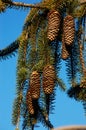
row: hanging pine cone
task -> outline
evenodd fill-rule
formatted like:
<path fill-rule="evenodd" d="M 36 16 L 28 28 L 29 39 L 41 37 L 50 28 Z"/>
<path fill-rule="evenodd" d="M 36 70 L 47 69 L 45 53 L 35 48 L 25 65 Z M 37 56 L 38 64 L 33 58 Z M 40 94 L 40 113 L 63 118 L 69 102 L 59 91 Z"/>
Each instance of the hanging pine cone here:
<path fill-rule="evenodd" d="M 61 56 L 63 60 L 66 60 L 69 56 L 70 55 L 68 49 L 67 45 L 65 43 L 64 39 L 64 35 L 62 35 L 62 52 Z"/>
<path fill-rule="evenodd" d="M 58 35 L 60 23 L 61 20 L 59 12 L 55 10 L 51 10 L 48 14 L 48 31 L 47 36 L 49 40 L 53 41 Z"/>
<path fill-rule="evenodd" d="M 30 91 L 27 92 L 26 101 L 28 110 L 31 115 L 35 114 L 34 113 L 34 109 L 33 106 L 32 99 Z"/>
<path fill-rule="evenodd" d="M 71 15 L 67 15 L 64 19 L 63 27 L 64 37 L 65 38 L 65 42 L 67 45 L 71 45 L 72 44 L 74 40 L 75 30 L 74 19 Z"/>
<path fill-rule="evenodd" d="M 37 71 L 33 71 L 30 77 L 30 90 L 32 98 L 33 99 L 38 99 L 40 95 L 40 76 L 38 72 Z"/>
<path fill-rule="evenodd" d="M 45 94 L 51 94 L 53 91 L 53 89 L 55 85 L 55 70 L 53 66 L 52 65 L 48 65 L 44 67 L 43 74 L 43 89 Z"/>

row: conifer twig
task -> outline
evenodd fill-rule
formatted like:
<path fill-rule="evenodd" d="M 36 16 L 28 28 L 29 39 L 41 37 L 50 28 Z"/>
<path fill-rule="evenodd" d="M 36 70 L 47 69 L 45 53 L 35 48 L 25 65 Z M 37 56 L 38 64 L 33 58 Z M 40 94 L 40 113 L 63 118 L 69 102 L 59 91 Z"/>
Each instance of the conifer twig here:
<path fill-rule="evenodd" d="M 44 9 L 47 8 L 47 7 L 42 6 L 38 4 L 29 4 L 21 2 L 15 2 L 5 1 L 4 3 L 8 4 L 10 6 L 23 7 L 38 8 Z"/>

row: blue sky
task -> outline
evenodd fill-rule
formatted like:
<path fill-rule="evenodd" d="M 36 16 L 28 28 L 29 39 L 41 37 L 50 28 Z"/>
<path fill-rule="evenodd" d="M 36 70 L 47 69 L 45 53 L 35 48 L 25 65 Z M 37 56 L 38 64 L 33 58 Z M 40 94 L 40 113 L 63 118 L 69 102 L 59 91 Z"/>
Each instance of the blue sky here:
<path fill-rule="evenodd" d="M 17 54 L 16 57 L 10 58 L 8 60 L 0 61 L 0 100 L 0 130 L 14 130 L 15 127 L 12 125 L 11 121 L 12 107 L 15 96 L 16 88 L 16 76 Z M 58 88 L 57 88 L 55 105 L 55 109 L 54 114 L 50 116 L 50 118 L 52 122 L 55 127 L 67 125 L 81 124 L 84 125 L 86 124 L 86 117 L 84 116 L 84 112 L 82 104 L 71 99 L 63 92 Z M 25 19 L 29 11 L 29 9 L 27 10 L 21 10 L 9 9 L 4 13 L 0 14 L 0 49 L 4 48 L 17 38 L 21 33 L 24 22 Z M 35 3 L 39 1 L 40 0 L 36 0 L 30 1 L 32 0 L 26 0 L 27 3 Z M 37 130 L 45 130 L 45 128 L 43 128 L 39 123 L 40 127 L 38 128 L 35 129 Z M 65 75 L 65 72 L 63 71 L 62 75 Z M 24 2 L 24 0 L 22 0 L 20 1 Z M 19 1 L 21 0 L 17 0 L 15 1 Z M 66 81 L 66 78 L 65 79 Z"/>

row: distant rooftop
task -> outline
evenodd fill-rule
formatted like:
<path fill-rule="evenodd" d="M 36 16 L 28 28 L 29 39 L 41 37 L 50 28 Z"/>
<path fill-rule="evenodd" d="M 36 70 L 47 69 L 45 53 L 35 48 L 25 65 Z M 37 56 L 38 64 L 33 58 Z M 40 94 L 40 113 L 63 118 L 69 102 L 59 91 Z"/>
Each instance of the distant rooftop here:
<path fill-rule="evenodd" d="M 66 126 L 53 129 L 51 130 L 86 130 L 86 125 L 75 125 L 71 126 Z"/>

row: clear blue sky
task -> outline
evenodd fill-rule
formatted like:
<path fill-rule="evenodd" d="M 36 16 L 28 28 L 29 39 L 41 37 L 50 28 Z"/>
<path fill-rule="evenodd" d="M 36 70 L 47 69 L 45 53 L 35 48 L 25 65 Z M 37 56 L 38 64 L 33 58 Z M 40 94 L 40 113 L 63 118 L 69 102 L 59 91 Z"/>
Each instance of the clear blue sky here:
<path fill-rule="evenodd" d="M 16 88 L 16 68 L 17 62 L 16 64 L 17 58 L 17 54 L 16 57 L 14 57 L 4 61 L 0 61 L 0 130 L 14 130 L 15 127 L 12 125 L 11 121 L 12 107 L 15 96 Z M 76 101 L 69 98 L 68 97 L 67 95 L 58 88 L 57 89 L 56 96 L 55 109 L 54 114 L 50 116 L 50 118 L 52 122 L 55 127 L 67 125 L 78 124 L 86 125 L 86 119 L 84 115 L 84 112 L 82 104 L 77 102 Z M 4 48 L 17 38 L 21 33 L 24 22 L 29 10 L 21 10 L 9 9 L 4 13 L 0 14 L 0 49 Z M 26 0 L 27 3 L 35 3 L 39 1 L 40 0 Z M 40 124 L 40 128 L 36 128 L 36 130 L 45 130 L 45 128 L 43 128 Z M 64 73 L 64 71 L 62 75 L 66 74 Z M 20 1 L 20 0 L 16 0 L 16 1 Z M 23 0 L 21 0 L 21 1 L 25 1 Z"/>

